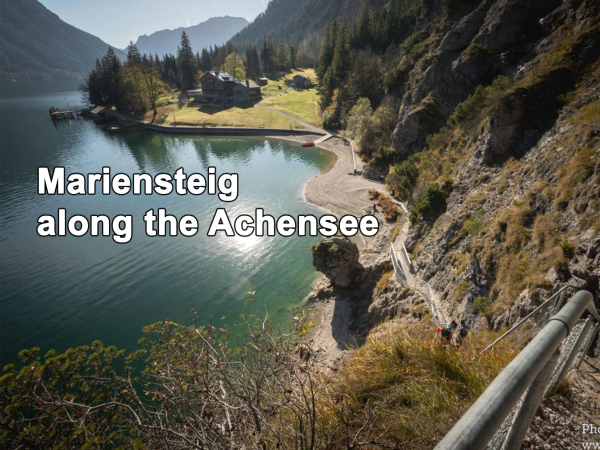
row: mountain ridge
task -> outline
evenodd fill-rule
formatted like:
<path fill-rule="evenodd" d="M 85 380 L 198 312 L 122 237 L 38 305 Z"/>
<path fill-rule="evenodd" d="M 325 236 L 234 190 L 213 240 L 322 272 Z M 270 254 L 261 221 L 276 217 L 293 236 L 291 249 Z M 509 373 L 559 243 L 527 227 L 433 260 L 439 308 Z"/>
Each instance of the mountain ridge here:
<path fill-rule="evenodd" d="M 71 77 L 87 73 L 95 66 L 95 61 L 103 56 L 111 46 L 122 60 L 126 54 L 94 36 L 67 23 L 36 0 L 2 0 L 0 5 L 0 77 L 7 79 L 30 79 Z"/>
<path fill-rule="evenodd" d="M 175 54 L 179 43 L 182 31 L 186 31 L 190 39 L 192 46 L 195 51 L 199 51 L 212 45 L 222 45 L 238 32 L 250 24 L 245 18 L 226 15 L 226 16 L 213 17 L 196 25 L 188 27 L 181 27 L 174 29 L 163 29 L 150 34 L 139 35 L 135 43 L 141 53 L 152 54 L 158 53 L 161 57 L 168 53 Z"/>

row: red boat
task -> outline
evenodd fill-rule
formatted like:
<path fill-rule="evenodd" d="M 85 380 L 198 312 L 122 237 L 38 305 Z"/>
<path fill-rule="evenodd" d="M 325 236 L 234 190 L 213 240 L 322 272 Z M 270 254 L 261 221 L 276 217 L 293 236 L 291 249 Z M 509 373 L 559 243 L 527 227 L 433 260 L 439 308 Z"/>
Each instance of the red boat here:
<path fill-rule="evenodd" d="M 313 142 L 306 142 L 301 144 L 303 148 L 304 147 L 311 147 L 315 146 L 315 143 Z"/>

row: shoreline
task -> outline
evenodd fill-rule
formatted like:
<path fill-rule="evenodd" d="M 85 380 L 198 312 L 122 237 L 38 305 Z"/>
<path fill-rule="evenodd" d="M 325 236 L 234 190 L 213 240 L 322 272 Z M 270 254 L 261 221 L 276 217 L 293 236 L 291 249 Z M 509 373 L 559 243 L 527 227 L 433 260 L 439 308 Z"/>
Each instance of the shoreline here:
<path fill-rule="evenodd" d="M 385 185 L 354 175 L 355 156 L 352 145 L 345 145 L 341 137 L 333 137 L 327 141 L 320 143 L 316 147 L 333 153 L 338 158 L 330 170 L 315 177 L 305 183 L 303 190 L 303 198 L 306 203 L 339 218 L 344 215 L 349 214 L 359 217 L 373 204 L 368 195 L 368 190 L 373 189 L 388 194 Z M 304 298 L 303 303 L 314 318 L 314 327 L 301 341 L 307 344 L 316 353 L 320 354 L 324 367 L 334 370 L 343 361 L 345 352 L 357 345 L 351 331 L 351 326 L 353 310 L 351 300 L 335 294 L 330 298 L 321 299 L 319 295 L 330 287 L 329 281 L 324 274 L 319 274 L 314 281 L 309 295 Z M 353 240 L 361 251 L 377 239 L 379 234 L 370 239 L 358 234 Z M 296 142 L 306 142 L 309 136 L 283 137 L 270 136 L 273 138 Z"/>
<path fill-rule="evenodd" d="M 339 218 L 348 214 L 359 217 L 374 204 L 369 198 L 368 191 L 372 189 L 388 194 L 385 185 L 355 174 L 355 168 L 362 171 L 362 161 L 356 157 L 353 145 L 337 135 L 321 143 L 314 147 L 333 153 L 336 157 L 336 161 L 328 171 L 320 174 L 304 183 L 301 199 L 307 204 Z M 323 359 L 324 366 L 334 369 L 343 359 L 344 353 L 355 345 L 350 328 L 352 316 L 352 307 L 349 299 L 334 296 L 326 299 L 319 299 L 319 293 L 329 286 L 329 281 L 323 274 L 319 274 L 312 283 L 311 291 L 302 301 L 303 306 L 311 310 L 314 317 L 314 328 L 300 341 L 306 343 L 316 352 L 320 353 Z M 227 129 L 219 129 L 220 133 L 198 133 L 207 129 L 192 129 L 185 127 L 174 130 L 169 127 L 153 127 L 141 126 L 142 131 L 184 135 L 202 135 L 220 137 L 252 136 L 301 143 L 313 141 L 327 133 L 323 129 L 321 134 L 306 131 L 294 130 L 259 129 L 259 133 L 253 134 L 257 129 L 242 130 L 244 134 L 226 134 Z M 353 240 L 361 251 L 374 239 L 357 234 Z"/>

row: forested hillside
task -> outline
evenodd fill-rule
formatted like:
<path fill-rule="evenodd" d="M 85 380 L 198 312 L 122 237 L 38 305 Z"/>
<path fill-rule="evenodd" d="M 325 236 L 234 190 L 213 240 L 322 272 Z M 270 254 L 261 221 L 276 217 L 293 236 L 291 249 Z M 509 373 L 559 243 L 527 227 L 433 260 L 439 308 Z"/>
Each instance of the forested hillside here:
<path fill-rule="evenodd" d="M 192 47 L 198 51 L 213 45 L 222 45 L 229 39 L 249 23 L 246 19 L 239 17 L 226 17 L 215 17 L 196 25 L 188 27 L 183 27 L 173 30 L 166 30 L 158 31 L 149 35 L 142 35 L 136 40 L 136 45 L 141 53 L 144 54 L 164 56 L 166 54 L 176 54 L 182 32 L 185 31 L 189 37 Z"/>
<path fill-rule="evenodd" d="M 96 60 L 105 54 L 109 45 L 98 38 L 66 23 L 36 0 L 1 0 L 0 5 L 0 73 L 2 78 L 21 79 L 60 77 L 76 74 L 85 74 L 93 68 Z M 121 51 L 117 51 L 118 57 L 125 57 Z"/>
<path fill-rule="evenodd" d="M 261 14 L 249 25 L 232 38 L 230 42 L 240 51 L 244 51 L 249 46 L 261 47 L 264 39 L 272 40 L 275 44 L 282 43 L 298 47 L 304 42 L 311 41 L 309 45 L 317 46 L 321 43 L 317 40 L 309 40 L 313 34 L 320 36 L 326 24 L 337 17 L 347 16 L 350 20 L 355 18 L 362 0 L 272 0 L 265 12 Z"/>

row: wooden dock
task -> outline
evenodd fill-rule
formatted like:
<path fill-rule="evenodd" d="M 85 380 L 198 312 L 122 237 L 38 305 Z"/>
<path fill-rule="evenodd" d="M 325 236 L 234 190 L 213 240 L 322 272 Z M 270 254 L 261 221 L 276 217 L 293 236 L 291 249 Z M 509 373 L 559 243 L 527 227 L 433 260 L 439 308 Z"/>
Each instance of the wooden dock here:
<path fill-rule="evenodd" d="M 60 110 L 54 107 L 49 108 L 49 113 L 52 120 L 71 120 L 76 119 L 83 116 L 84 112 L 84 109 L 78 110 Z"/>

